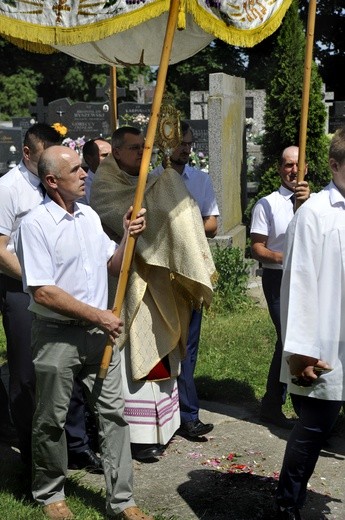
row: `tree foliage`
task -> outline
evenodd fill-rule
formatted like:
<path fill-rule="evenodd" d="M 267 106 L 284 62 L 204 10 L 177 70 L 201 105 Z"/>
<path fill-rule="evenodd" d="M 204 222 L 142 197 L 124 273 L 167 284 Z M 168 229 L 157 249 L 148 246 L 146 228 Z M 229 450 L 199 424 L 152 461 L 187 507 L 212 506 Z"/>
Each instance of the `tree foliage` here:
<path fill-rule="evenodd" d="M 36 100 L 36 93 L 37 87 L 43 75 L 34 73 L 30 68 L 20 68 L 15 75 L 7 76 L 3 74 L 0 74 L 0 118 L 3 120 L 8 120 L 15 116 L 24 116 L 28 115 L 28 106 Z"/>
<path fill-rule="evenodd" d="M 3 81 L 11 81 L 18 86 L 16 93 L 9 92 L 11 98 L 0 100 L 0 114 L 9 118 L 12 113 L 8 107 L 19 107 L 21 115 L 30 115 L 24 111 L 27 104 L 27 85 L 21 73 L 22 69 L 29 70 L 30 83 L 34 80 L 37 98 L 42 96 L 46 105 L 52 100 L 67 97 L 74 101 L 97 101 L 97 86 L 104 86 L 109 73 L 109 67 L 105 65 L 93 65 L 78 61 L 63 53 L 56 52 L 50 55 L 44 55 L 27 52 L 0 38 L 0 61 Z M 253 89 L 266 89 L 274 64 L 272 60 L 272 50 L 276 47 L 280 28 L 274 34 L 252 48 L 241 48 L 230 46 L 219 40 L 215 40 L 207 47 L 189 59 L 169 67 L 167 82 L 168 90 L 173 93 L 178 108 L 182 111 L 183 117 L 190 117 L 189 96 L 191 90 L 208 90 L 209 73 L 222 72 L 231 75 L 245 78 L 247 87 Z M 345 68 L 345 17 L 344 0 L 318 0 L 315 33 L 315 56 L 322 79 L 328 91 L 334 91 L 336 100 L 344 99 L 343 79 L 336 72 Z M 128 88 L 137 78 L 141 73 L 149 80 L 154 78 L 155 72 L 148 67 L 117 67 L 117 85 L 126 88 L 126 100 L 135 100 L 135 93 Z M 308 11 L 309 0 L 299 0 L 299 8 L 305 23 Z M 294 40 L 295 34 L 293 26 L 290 38 Z"/>
<path fill-rule="evenodd" d="M 299 17 L 297 1 L 294 0 L 284 20 L 277 39 L 276 46 L 272 52 L 271 61 L 273 65 L 266 87 L 265 133 L 263 137 L 262 149 L 264 158 L 261 167 L 261 180 L 259 196 L 265 195 L 280 184 L 276 174 L 277 160 L 281 153 L 282 149 L 293 144 L 299 145 L 299 137 L 303 83 L 305 47 L 305 37 L 302 22 Z M 314 62 L 311 73 L 306 150 L 306 160 L 308 164 L 308 179 L 314 189 L 318 190 L 324 186 L 329 179 L 329 173 L 327 157 L 328 148 L 325 133 L 326 110 L 322 98 L 322 81 Z"/>
<path fill-rule="evenodd" d="M 14 115 L 29 116 L 29 105 L 35 102 L 38 97 L 42 97 L 45 105 L 54 100 L 67 97 L 73 102 L 80 101 L 97 101 L 97 88 L 105 85 L 111 69 L 106 65 L 94 65 L 79 61 L 63 53 L 57 52 L 48 55 L 32 53 L 19 48 L 4 39 L 0 39 L 0 59 L 2 66 L 1 85 L 8 85 L 6 92 L 0 98 L 0 111 L 2 119 L 9 119 Z M 126 100 L 135 100 L 135 93 L 129 89 L 129 85 L 136 80 L 139 74 L 144 75 L 148 81 L 152 81 L 153 73 L 149 67 L 129 67 L 125 68 L 117 68 L 117 85 L 126 89 Z M 10 88 L 10 85 L 16 85 L 16 88 Z M 34 91 L 29 90 L 29 85 Z"/>

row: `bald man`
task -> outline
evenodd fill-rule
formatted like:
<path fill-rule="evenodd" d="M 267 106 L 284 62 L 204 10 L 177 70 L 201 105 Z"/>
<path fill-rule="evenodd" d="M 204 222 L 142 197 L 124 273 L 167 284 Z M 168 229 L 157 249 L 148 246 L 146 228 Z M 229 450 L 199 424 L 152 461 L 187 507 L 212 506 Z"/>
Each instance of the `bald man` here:
<path fill-rule="evenodd" d="M 32 349 L 37 388 L 37 401 L 33 424 L 33 497 L 41 505 L 46 516 L 51 519 L 71 519 L 75 517 L 65 502 L 64 486 L 67 472 L 67 453 L 64 426 L 74 380 L 77 375 L 82 384 L 90 407 L 99 419 L 99 444 L 106 485 L 106 512 L 109 517 L 126 520 L 154 520 L 136 507 L 133 497 L 132 483 L 133 477 L 128 425 L 123 417 L 124 405 L 122 387 L 119 350 L 115 347 L 106 379 L 98 379 L 97 375 L 108 338 L 114 343 L 124 324 L 107 307 L 108 286 L 107 273 L 117 275 L 120 270 L 127 234 L 137 237 L 145 228 L 144 208 L 130 223 L 131 207 L 123 218 L 124 238 L 118 246 L 103 231 L 99 217 L 89 206 L 76 202 L 85 192 L 86 173 L 82 167 L 80 157 L 75 151 L 63 146 L 52 146 L 43 152 L 38 163 L 38 174 L 47 191 L 44 202 L 23 219 L 15 240 L 16 250 L 23 274 L 23 284 L 30 297 L 29 308 L 35 317 L 32 328 Z"/>
<path fill-rule="evenodd" d="M 265 422 L 271 423 L 282 428 L 291 429 L 295 422 L 284 415 L 282 408 L 286 401 L 287 385 L 280 382 L 280 372 L 282 353 L 282 348 L 280 318 L 280 289 L 282 276 L 283 248 L 286 230 L 294 215 L 294 202 L 295 198 L 302 202 L 309 198 L 310 193 L 307 181 L 297 182 L 298 162 L 299 150 L 297 146 L 290 146 L 284 149 L 279 160 L 278 171 L 281 181 L 281 185 L 278 190 L 259 200 L 254 207 L 252 214 L 251 229 L 250 233 L 252 257 L 260 262 L 263 268 L 262 284 L 270 315 L 276 330 L 277 338 L 267 380 L 266 391 L 261 403 L 261 419 Z"/>

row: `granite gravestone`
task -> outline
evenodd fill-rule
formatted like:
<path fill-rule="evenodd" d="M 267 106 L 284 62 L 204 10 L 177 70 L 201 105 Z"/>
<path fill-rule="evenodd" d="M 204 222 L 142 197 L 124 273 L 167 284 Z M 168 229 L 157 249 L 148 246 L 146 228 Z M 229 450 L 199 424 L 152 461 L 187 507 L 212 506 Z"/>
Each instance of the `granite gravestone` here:
<path fill-rule="evenodd" d="M 53 101 L 48 104 L 48 121 L 50 125 L 58 122 L 67 127 L 68 131 L 66 137 L 73 139 L 84 136 L 85 140 L 101 136 L 105 138 L 109 137 L 111 133 L 110 108 L 108 103 L 96 102 L 77 102 L 73 104 L 66 97 L 58 100 Z"/>
<path fill-rule="evenodd" d="M 132 102 L 123 102 L 118 105 L 119 127 L 124 126 L 132 126 L 142 130 L 145 134 L 151 113 L 151 104 L 140 103 Z"/>
<path fill-rule="evenodd" d="M 206 156 L 210 155 L 209 154 L 208 128 L 208 120 L 185 120 L 190 126 L 192 130 L 193 134 L 193 151 L 197 154 L 202 153 Z"/>
<path fill-rule="evenodd" d="M 5 174 L 10 169 L 20 162 L 22 155 L 22 129 L 13 127 L 11 128 L 0 128 L 0 175 Z"/>
<path fill-rule="evenodd" d="M 13 127 L 16 127 L 21 128 L 22 132 L 22 136 L 24 139 L 24 136 L 27 130 L 36 122 L 34 118 L 30 117 L 13 117 L 12 119 L 12 123 Z"/>
<path fill-rule="evenodd" d="M 329 128 L 329 132 L 333 134 L 338 128 L 345 126 L 345 101 L 334 101 L 332 107 L 330 107 Z"/>
<path fill-rule="evenodd" d="M 208 99 L 209 95 L 208 91 L 190 91 L 190 113 L 191 119 L 200 120 L 208 119 Z"/>

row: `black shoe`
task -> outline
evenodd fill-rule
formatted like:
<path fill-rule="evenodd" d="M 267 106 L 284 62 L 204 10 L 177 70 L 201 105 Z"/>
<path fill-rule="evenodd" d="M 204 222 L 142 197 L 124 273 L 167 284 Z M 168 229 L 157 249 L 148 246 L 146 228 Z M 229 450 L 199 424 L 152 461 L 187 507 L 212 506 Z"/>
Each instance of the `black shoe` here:
<path fill-rule="evenodd" d="M 84 469 L 91 473 L 103 474 L 103 469 L 102 465 L 101 460 L 90 448 L 81 452 L 75 453 L 70 453 L 68 459 L 68 469 Z"/>
<path fill-rule="evenodd" d="M 296 508 L 279 508 L 277 514 L 276 519 L 279 520 L 302 520 L 300 514 L 299 510 Z"/>
<path fill-rule="evenodd" d="M 196 438 L 205 435 L 209 433 L 214 429 L 214 425 L 210 423 L 206 424 L 202 423 L 199 419 L 193 421 L 189 421 L 181 424 L 180 428 L 178 429 L 176 433 L 184 437 Z"/>
<path fill-rule="evenodd" d="M 157 444 L 147 444 L 131 443 L 132 457 L 139 461 L 146 460 L 155 459 L 163 454 L 164 450 L 164 446 Z"/>
<path fill-rule="evenodd" d="M 261 412 L 260 415 L 260 420 L 266 423 L 270 423 L 282 428 L 292 430 L 295 424 L 296 424 L 296 420 L 287 418 L 280 410 L 279 412 L 275 413 L 269 413 Z"/>

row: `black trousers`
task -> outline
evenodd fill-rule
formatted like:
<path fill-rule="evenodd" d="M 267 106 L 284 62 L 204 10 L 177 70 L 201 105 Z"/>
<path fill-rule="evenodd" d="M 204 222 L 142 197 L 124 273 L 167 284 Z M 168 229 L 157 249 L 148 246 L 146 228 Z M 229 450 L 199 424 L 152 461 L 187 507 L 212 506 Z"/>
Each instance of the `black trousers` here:
<path fill-rule="evenodd" d="M 271 362 L 267 379 L 265 396 L 264 394 L 262 401 L 262 411 L 268 411 L 271 413 L 279 412 L 286 400 L 287 389 L 287 385 L 280 382 L 280 374 L 283 346 L 281 336 L 280 311 L 280 292 L 282 276 L 282 270 L 263 268 L 262 284 L 264 293 L 271 319 L 275 327 L 277 338 L 274 351 Z"/>
<path fill-rule="evenodd" d="M 340 412 L 343 403 L 339 401 L 328 401 L 299 395 L 291 394 L 291 398 L 294 406 L 298 413 L 299 418 L 291 433 L 286 446 L 284 458 L 279 480 L 276 497 L 278 506 L 288 509 L 298 508 L 302 508 L 305 502 L 308 482 L 313 473 L 322 448 L 324 443 L 329 436 Z"/>
<path fill-rule="evenodd" d="M 35 405 L 35 377 L 31 351 L 31 335 L 32 313 L 28 311 L 29 295 L 23 292 L 22 282 L 1 273 L 0 278 L 0 289 L 3 324 L 7 345 L 7 355 L 9 371 L 9 404 L 12 420 L 17 432 L 23 462 L 29 462 L 31 458 L 31 443 L 32 421 Z M 80 452 L 88 448 L 89 439 L 86 431 L 85 418 L 85 404 L 81 384 L 76 380 L 66 423 L 66 433 L 69 451 Z"/>

